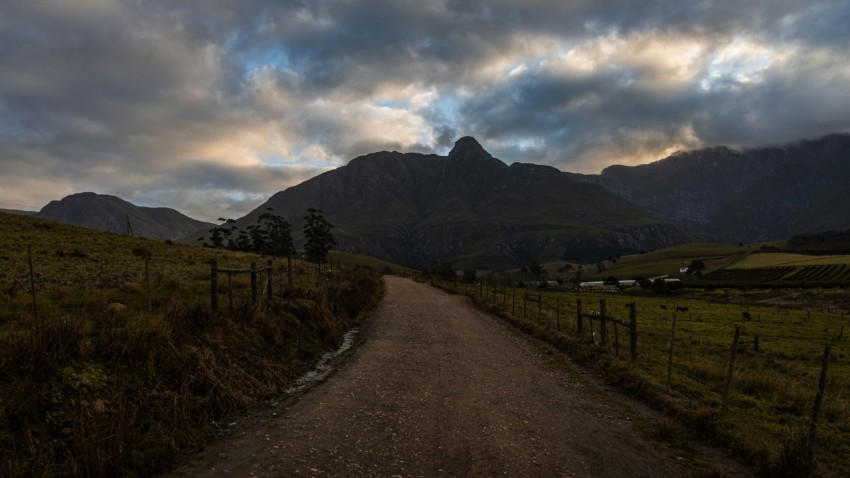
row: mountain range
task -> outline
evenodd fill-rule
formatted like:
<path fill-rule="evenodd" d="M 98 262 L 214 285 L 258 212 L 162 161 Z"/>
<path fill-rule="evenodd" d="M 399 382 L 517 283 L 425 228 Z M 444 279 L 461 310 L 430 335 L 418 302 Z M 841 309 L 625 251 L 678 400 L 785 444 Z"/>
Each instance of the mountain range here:
<path fill-rule="evenodd" d="M 447 156 L 382 151 L 354 158 L 346 165 L 279 192 L 236 223 L 247 228 L 270 208 L 292 223 L 297 248 L 303 246 L 300 232 L 307 208 L 319 208 L 333 226 L 339 250 L 364 253 L 415 267 L 428 267 L 435 261 L 451 262 L 456 268 L 484 268 L 498 270 L 527 264 L 531 258 L 541 261 L 594 261 L 616 255 L 696 241 L 714 241 L 732 243 L 786 239 L 801 234 L 850 229 L 850 203 L 845 196 L 850 187 L 850 134 L 837 134 L 792 144 L 742 150 L 720 147 L 677 153 L 653 163 L 636 166 L 612 166 L 595 175 L 568 173 L 546 166 L 518 163 L 508 164 L 491 156 L 473 137 L 460 138 Z M 187 217 L 173 209 L 139 207 L 113 196 L 82 192 L 51 203 L 38 212 L 11 211 L 93 228 L 127 233 L 128 219 L 135 235 L 160 239 L 186 237 L 194 243 L 214 225 Z"/>
<path fill-rule="evenodd" d="M 498 270 L 523 265 L 533 258 L 541 261 L 592 260 L 687 242 L 696 238 L 666 222 L 656 218 L 598 185 L 578 180 L 552 167 L 517 163 L 508 165 L 490 155 L 473 137 L 459 139 L 447 156 L 391 152 L 373 153 L 353 159 L 347 165 L 325 173 L 273 195 L 267 202 L 236 222 L 242 228 L 254 223 L 261 214 L 271 208 L 292 223 L 296 231 L 302 227 L 304 211 L 310 207 L 320 209 L 335 227 L 334 234 L 340 250 L 369 254 L 414 267 L 428 267 L 435 261 L 447 261 L 460 268 L 486 268 Z"/>
<path fill-rule="evenodd" d="M 707 240 L 731 243 L 777 240 L 786 239 L 796 234 L 850 229 L 850 202 L 846 193 L 850 188 L 850 134 L 834 134 L 821 138 L 787 145 L 741 150 L 719 147 L 679 153 L 659 161 L 639 166 L 610 166 L 597 175 L 572 175 L 574 179 L 598 184 L 655 216 L 701 235 Z"/>
<path fill-rule="evenodd" d="M 174 239 L 214 227 L 214 224 L 196 220 L 184 215 L 173 209 L 167 208 L 154 208 L 137 206 L 115 196 L 96 194 L 89 191 L 68 196 L 60 200 L 52 201 L 32 216 L 39 218 L 101 230 L 127 234 L 154 239 Z"/>

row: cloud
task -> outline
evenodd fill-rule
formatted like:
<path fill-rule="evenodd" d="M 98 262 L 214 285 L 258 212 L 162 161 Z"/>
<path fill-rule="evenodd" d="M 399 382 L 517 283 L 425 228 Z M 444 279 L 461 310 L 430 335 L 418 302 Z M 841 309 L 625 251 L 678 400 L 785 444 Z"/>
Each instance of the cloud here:
<path fill-rule="evenodd" d="M 727 2 L 615 2 L 535 0 L 527 1 L 384 0 L 311 2 L 264 0 L 187 1 L 33 0 L 0 4 L 0 207 L 37 209 L 62 195 L 85 190 L 118 195 L 142 205 L 172 207 L 202 219 L 242 215 L 276 192 L 364 154 L 381 149 L 446 153 L 459 136 L 474 135 L 492 154 L 506 161 L 540 162 L 573 171 L 596 172 L 613 163 L 636 164 L 662 158 L 676 150 L 715 145 L 749 146 L 792 141 L 850 129 L 850 68 L 848 62 L 850 4 L 842 1 L 750 2 L 730 8 Z"/>

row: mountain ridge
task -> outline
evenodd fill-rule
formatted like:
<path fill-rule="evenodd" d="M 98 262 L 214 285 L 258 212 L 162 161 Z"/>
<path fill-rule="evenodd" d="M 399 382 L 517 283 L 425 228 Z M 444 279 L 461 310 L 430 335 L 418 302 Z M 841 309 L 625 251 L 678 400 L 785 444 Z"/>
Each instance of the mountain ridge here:
<path fill-rule="evenodd" d="M 215 226 L 213 224 L 193 219 L 173 209 L 161 207 L 154 208 L 137 206 L 118 197 L 90 192 L 83 192 L 70 195 L 58 200 L 52 201 L 32 216 L 39 218 L 95 229 L 127 234 L 132 229 L 133 235 L 155 239 L 171 240 Z"/>
<path fill-rule="evenodd" d="M 678 153 L 652 163 L 634 166 L 615 165 L 604 169 L 599 175 L 584 175 L 569 173 L 576 179 L 601 185 L 611 192 L 647 210 L 653 215 L 702 235 L 707 239 L 730 243 L 785 239 L 796 234 L 850 228 L 850 202 L 844 199 L 844 193 L 850 186 L 850 134 L 832 134 L 820 138 L 784 145 L 738 150 L 722 146 Z"/>
<path fill-rule="evenodd" d="M 581 259 L 596 260 L 613 255 L 686 242 L 693 238 L 669 224 L 649 216 L 643 211 L 596 185 L 576 181 L 552 167 L 518 163 L 509 165 L 491 155 L 472 137 L 458 139 L 448 156 L 416 153 L 378 152 L 354 158 L 345 165 L 275 194 L 264 204 L 237 221 L 239 227 L 247 227 L 270 207 L 291 222 L 295 231 L 301 229 L 303 212 L 309 207 L 320 209 L 334 226 L 339 250 L 369 254 L 416 267 L 429 267 L 433 261 L 449 261 L 460 267 L 503 269 L 522 265 L 532 258 L 543 260 Z"/>

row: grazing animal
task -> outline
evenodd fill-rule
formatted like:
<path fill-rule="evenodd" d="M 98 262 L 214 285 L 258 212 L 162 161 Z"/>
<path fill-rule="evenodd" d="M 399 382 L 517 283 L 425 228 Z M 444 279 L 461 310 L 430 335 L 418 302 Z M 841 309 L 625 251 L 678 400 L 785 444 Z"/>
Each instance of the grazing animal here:
<path fill-rule="evenodd" d="M 660 304 L 660 309 L 663 310 L 667 310 L 667 306 L 662 304 L 661 306 Z"/>
<path fill-rule="evenodd" d="M 752 319 L 751 314 L 748 312 L 744 312 L 742 313 L 744 321 L 745 320 L 748 321 Z"/>
<path fill-rule="evenodd" d="M 679 312 L 688 312 L 689 308 L 690 307 L 684 306 L 676 306 L 676 311 Z"/>

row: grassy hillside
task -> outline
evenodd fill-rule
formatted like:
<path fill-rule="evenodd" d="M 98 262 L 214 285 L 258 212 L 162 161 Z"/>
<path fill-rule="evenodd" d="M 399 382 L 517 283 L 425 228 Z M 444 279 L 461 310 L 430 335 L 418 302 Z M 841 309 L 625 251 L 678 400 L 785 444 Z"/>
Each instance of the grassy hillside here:
<path fill-rule="evenodd" d="M 674 246 L 646 253 L 623 256 L 615 262 L 609 260 L 604 262 L 605 270 L 601 273 L 596 273 L 593 266 L 585 267 L 587 277 L 591 278 L 613 276 L 623 279 L 641 277 L 654 277 L 667 274 L 678 275 L 681 268 L 686 267 L 694 260 L 700 260 L 704 262 L 707 272 L 730 266 L 745 257 L 752 251 L 752 247 L 721 244 L 699 243 Z"/>
<path fill-rule="evenodd" d="M 345 332 L 380 298 L 380 277 L 366 269 L 346 264 L 318 274 L 315 267 L 295 260 L 291 285 L 285 261 L 274 261 L 271 271 L 259 274 L 256 300 L 252 299 L 250 275 L 218 273 L 218 312 L 211 311 L 210 259 L 216 258 L 220 267 L 247 269 L 252 262 L 265 266 L 265 257 L 129 237 L 20 216 L 0 215 L 0 476 L 151 476 L 166 470 L 182 452 L 199 446 L 229 416 L 263 400 L 280 397 L 296 378 L 309 369 L 321 354 L 339 345 Z M 33 283 L 30 279 L 28 247 L 32 252 Z"/>

